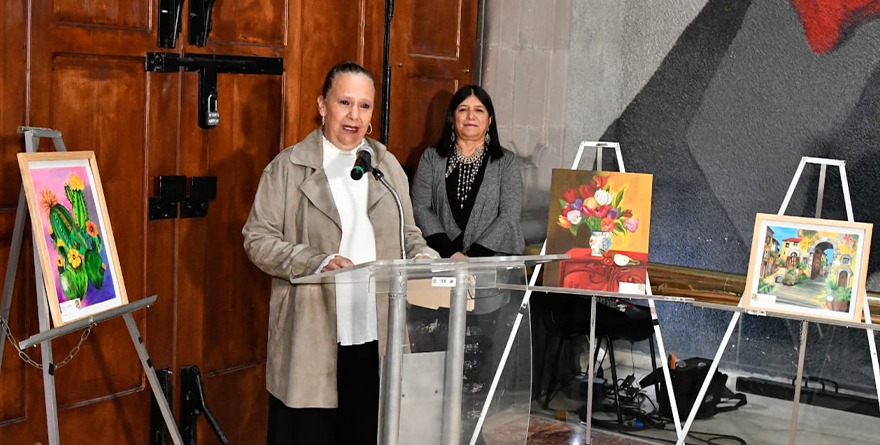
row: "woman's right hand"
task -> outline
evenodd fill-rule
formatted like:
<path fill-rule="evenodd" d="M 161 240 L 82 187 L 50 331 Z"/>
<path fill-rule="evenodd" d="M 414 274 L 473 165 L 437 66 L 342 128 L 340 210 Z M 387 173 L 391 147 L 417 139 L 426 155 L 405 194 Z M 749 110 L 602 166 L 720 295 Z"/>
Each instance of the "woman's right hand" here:
<path fill-rule="evenodd" d="M 465 259 L 469 258 L 468 256 L 460 252 L 454 252 L 456 253 L 452 254 L 450 258 L 453 259 Z"/>

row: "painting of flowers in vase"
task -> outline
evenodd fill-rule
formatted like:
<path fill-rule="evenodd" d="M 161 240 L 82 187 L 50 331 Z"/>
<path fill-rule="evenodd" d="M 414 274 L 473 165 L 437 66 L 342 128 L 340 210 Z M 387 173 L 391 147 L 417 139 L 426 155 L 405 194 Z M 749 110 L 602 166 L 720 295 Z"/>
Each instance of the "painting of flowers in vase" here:
<path fill-rule="evenodd" d="M 57 327 L 69 322 L 90 316 L 126 303 L 127 298 L 119 271 L 118 261 L 93 152 L 58 152 L 54 153 L 19 153 L 18 157 L 35 240 L 35 249 L 39 258 L 53 325 Z"/>
<path fill-rule="evenodd" d="M 546 254 L 568 254 L 571 259 L 544 265 L 543 282 L 544 286 L 586 289 L 599 291 L 644 294 L 647 274 L 652 187 L 653 178 L 651 174 L 556 169 L 552 172 Z"/>
<path fill-rule="evenodd" d="M 744 304 L 746 308 L 835 319 L 858 321 L 861 315 L 872 224 L 764 214 L 757 214 Z"/>

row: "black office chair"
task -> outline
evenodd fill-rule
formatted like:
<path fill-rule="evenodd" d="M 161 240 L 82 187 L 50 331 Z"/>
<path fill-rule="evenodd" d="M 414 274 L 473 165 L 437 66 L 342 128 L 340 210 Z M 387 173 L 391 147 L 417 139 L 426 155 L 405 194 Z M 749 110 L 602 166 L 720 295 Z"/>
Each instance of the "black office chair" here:
<path fill-rule="evenodd" d="M 657 369 L 653 337 L 653 323 L 648 307 L 634 305 L 622 300 L 597 297 L 596 327 L 595 333 L 598 340 L 605 340 L 612 376 L 613 395 L 619 424 L 623 422 L 619 396 L 619 389 L 613 343 L 617 338 L 633 342 L 651 339 L 649 345 L 652 365 L 652 369 Z M 586 297 L 566 294 L 549 293 L 536 296 L 546 300 L 544 322 L 548 330 L 548 334 L 544 353 L 548 354 L 550 339 L 559 337 L 542 406 L 547 409 L 550 401 L 557 391 L 556 384 L 559 370 L 558 366 L 565 343 L 579 336 L 588 336 L 590 325 L 590 300 Z M 593 360 L 597 360 L 599 350 L 597 346 Z"/>

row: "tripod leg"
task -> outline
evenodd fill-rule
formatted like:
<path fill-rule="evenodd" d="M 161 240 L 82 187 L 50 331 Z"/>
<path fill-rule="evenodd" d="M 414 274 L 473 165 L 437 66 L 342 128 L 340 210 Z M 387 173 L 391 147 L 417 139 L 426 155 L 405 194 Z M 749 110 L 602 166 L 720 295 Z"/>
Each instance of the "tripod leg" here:
<path fill-rule="evenodd" d="M 125 313 L 123 317 L 148 379 L 154 396 L 162 414 L 173 441 L 175 445 L 183 445 L 183 441 L 169 405 L 146 350 L 143 344 L 143 340 L 130 313 Z"/>
<path fill-rule="evenodd" d="M 614 400 L 619 424 L 623 424 L 622 414 L 620 405 L 618 381 L 613 346 L 613 341 L 610 336 L 603 337 L 606 339 L 612 375 L 612 384 L 614 391 Z"/>

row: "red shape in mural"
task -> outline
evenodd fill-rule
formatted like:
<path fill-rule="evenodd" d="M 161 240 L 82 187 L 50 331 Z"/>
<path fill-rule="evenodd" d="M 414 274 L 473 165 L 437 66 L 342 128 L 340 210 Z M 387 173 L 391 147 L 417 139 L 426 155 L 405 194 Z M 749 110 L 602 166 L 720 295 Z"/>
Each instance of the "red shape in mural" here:
<path fill-rule="evenodd" d="M 842 34 L 846 31 L 875 18 L 880 14 L 880 0 L 792 0 L 793 5 L 801 17 L 808 43 L 813 52 L 820 54 L 825 53 L 835 48 L 839 44 Z"/>

